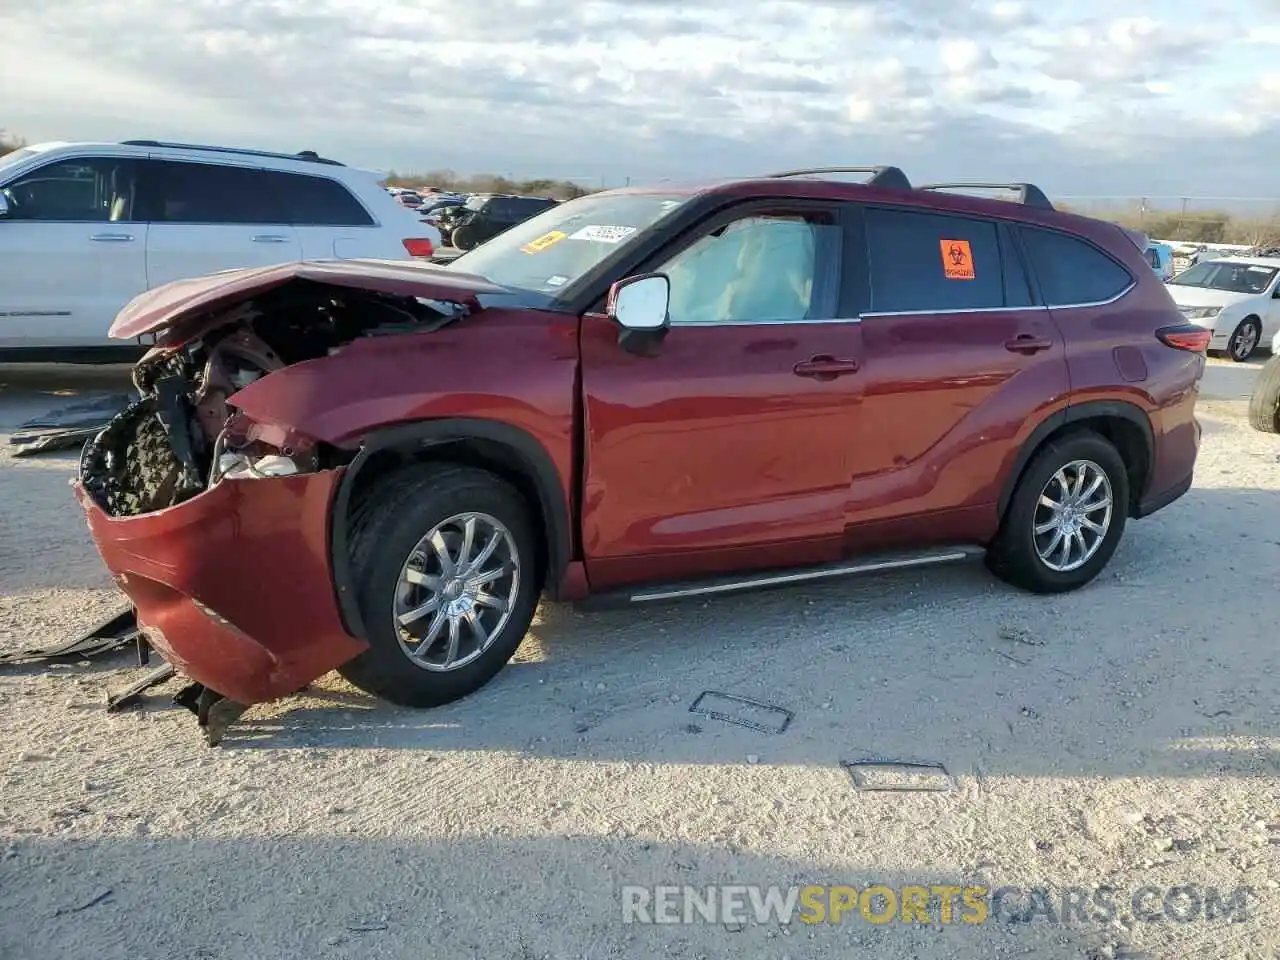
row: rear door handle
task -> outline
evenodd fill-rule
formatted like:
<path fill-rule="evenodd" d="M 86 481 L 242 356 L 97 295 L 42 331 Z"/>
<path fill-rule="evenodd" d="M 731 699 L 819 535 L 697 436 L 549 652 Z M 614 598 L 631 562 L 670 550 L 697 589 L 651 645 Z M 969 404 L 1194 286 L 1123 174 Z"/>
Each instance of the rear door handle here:
<path fill-rule="evenodd" d="M 284 243 L 288 242 L 289 238 L 281 235 L 256 235 L 252 238 L 253 242 L 262 243 Z"/>
<path fill-rule="evenodd" d="M 798 376 L 807 377 L 824 380 L 833 379 L 839 376 L 857 372 L 860 366 L 857 360 L 851 359 L 838 358 L 828 355 L 813 356 L 810 360 L 797 363 L 793 368 L 793 372 Z"/>
<path fill-rule="evenodd" d="M 133 235 L 121 233 L 102 233 L 91 235 L 89 239 L 96 242 L 130 242 L 134 240 Z"/>
<path fill-rule="evenodd" d="M 1025 334 L 1005 342 L 1005 349 L 1011 352 L 1020 353 L 1029 355 L 1052 348 L 1053 344 L 1052 340 Z"/>

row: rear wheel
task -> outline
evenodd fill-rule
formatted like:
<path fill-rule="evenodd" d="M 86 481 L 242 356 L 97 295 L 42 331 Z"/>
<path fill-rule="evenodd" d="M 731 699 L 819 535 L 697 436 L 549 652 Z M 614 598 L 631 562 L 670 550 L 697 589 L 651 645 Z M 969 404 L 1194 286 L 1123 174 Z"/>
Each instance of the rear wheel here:
<path fill-rule="evenodd" d="M 451 236 L 451 244 L 455 249 L 462 250 L 468 250 L 475 245 L 475 231 L 473 228 L 463 225 L 454 230 Z"/>
<path fill-rule="evenodd" d="M 1253 354 L 1257 347 L 1261 337 L 1261 324 L 1257 317 L 1247 317 L 1239 323 L 1229 338 L 1227 350 L 1228 355 L 1234 362 L 1243 362 L 1248 360 Z"/>
<path fill-rule="evenodd" d="M 1052 442 L 1034 456 L 1018 482 L 995 541 L 989 547 L 986 560 L 989 569 L 1005 581 L 1036 593 L 1057 593 L 1077 589 L 1094 579 L 1109 561 L 1123 533 L 1129 500 L 1129 482 L 1124 463 L 1114 446 L 1096 433 L 1077 433 Z"/>
<path fill-rule="evenodd" d="M 515 652 L 530 625 L 538 597 L 537 544 L 528 505 L 516 490 L 487 471 L 452 465 L 432 465 L 399 472 L 371 489 L 361 501 L 353 526 L 351 556 L 353 576 L 369 649 L 339 669 L 343 676 L 364 690 L 403 706 L 428 707 L 449 703 L 478 689 L 498 673 Z"/>
<path fill-rule="evenodd" d="M 1251 425 L 1259 431 L 1270 433 L 1280 433 L 1280 353 L 1268 361 L 1258 375 L 1251 394 L 1249 406 L 1249 417 Z"/>

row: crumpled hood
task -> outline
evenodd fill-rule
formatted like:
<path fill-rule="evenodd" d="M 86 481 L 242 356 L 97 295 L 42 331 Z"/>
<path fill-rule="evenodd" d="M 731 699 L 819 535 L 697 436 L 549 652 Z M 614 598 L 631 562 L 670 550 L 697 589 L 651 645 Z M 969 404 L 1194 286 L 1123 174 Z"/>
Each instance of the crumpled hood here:
<path fill-rule="evenodd" d="M 1166 288 L 1176 304 L 1181 307 L 1224 307 L 1257 296 L 1252 294 L 1238 293 L 1208 288 L 1170 284 Z"/>
<path fill-rule="evenodd" d="M 203 328 L 202 317 L 215 309 L 229 307 L 252 296 L 297 279 L 392 294 L 453 302 L 477 308 L 479 294 L 499 294 L 511 292 L 480 276 L 413 261 L 352 259 L 294 262 L 274 266 L 236 269 L 162 285 L 137 296 L 118 314 L 108 333 L 113 339 L 132 339 L 150 334 L 164 334 L 169 345 L 199 335 Z"/>

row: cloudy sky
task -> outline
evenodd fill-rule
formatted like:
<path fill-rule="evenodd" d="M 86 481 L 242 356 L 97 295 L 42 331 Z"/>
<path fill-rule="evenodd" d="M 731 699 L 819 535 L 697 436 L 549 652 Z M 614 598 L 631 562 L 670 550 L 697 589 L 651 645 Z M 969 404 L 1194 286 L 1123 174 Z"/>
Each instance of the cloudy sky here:
<path fill-rule="evenodd" d="M 350 163 L 398 170 L 444 168 L 608 181 L 750 174 L 792 165 L 894 162 L 915 179 L 1033 179 L 1057 194 L 1280 196 L 1280 0 L 1074 0 L 1070 3 L 1002 0 L 626 0 L 472 0 L 0 0 L 0 127 L 30 140 L 147 137 L 223 142 L 290 150 L 316 149 Z"/>

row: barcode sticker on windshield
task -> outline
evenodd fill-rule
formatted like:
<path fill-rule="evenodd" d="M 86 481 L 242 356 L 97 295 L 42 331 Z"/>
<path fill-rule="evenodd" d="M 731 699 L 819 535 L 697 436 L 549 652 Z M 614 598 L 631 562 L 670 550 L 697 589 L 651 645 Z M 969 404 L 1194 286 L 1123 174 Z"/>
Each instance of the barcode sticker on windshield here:
<path fill-rule="evenodd" d="M 577 240 L 585 240 L 611 244 L 620 242 L 635 232 L 637 228 L 628 226 L 596 225 L 588 225 L 571 235 L 568 239 Z"/>

